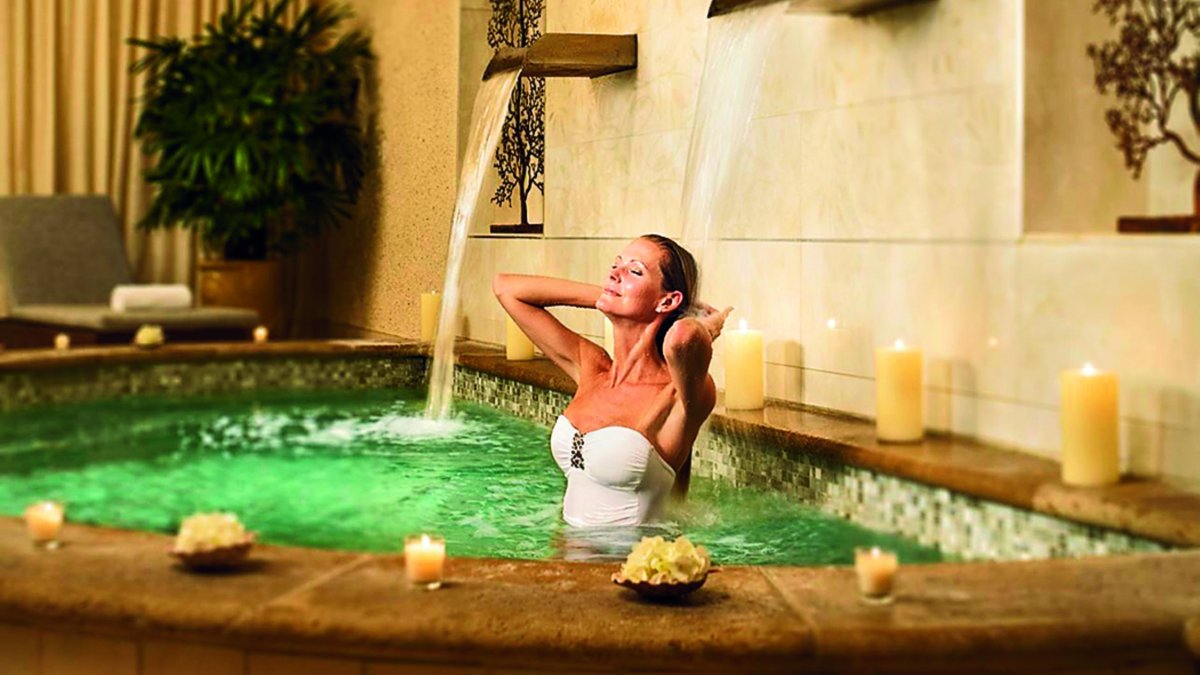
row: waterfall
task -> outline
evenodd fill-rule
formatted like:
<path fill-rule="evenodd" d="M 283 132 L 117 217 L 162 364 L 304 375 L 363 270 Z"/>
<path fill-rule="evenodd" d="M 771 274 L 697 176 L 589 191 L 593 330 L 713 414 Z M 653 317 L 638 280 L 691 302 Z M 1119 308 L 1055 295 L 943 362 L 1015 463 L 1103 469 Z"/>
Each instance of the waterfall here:
<path fill-rule="evenodd" d="M 706 253 L 715 234 L 712 229 L 715 209 L 726 186 L 738 150 L 744 145 L 762 77 L 766 56 L 788 3 L 778 1 L 754 5 L 711 19 L 699 96 L 690 141 L 682 198 L 682 243 L 693 253 L 702 270 L 706 269 Z"/>
<path fill-rule="evenodd" d="M 451 412 L 454 361 L 455 319 L 458 311 L 461 269 L 468 232 L 478 200 L 485 174 L 497 147 L 514 87 L 520 75 L 520 67 L 494 72 L 480 87 L 473 105 L 471 130 L 463 159 L 452 223 L 433 360 L 430 368 L 429 391 L 425 414 L 428 419 L 444 419 Z"/>

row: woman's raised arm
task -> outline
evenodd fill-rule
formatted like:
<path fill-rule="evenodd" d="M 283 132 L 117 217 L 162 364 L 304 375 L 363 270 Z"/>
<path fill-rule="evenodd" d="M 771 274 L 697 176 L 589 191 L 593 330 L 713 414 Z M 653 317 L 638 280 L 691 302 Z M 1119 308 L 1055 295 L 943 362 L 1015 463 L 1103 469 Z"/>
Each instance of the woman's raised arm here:
<path fill-rule="evenodd" d="M 493 282 L 493 292 L 509 315 L 543 353 L 578 383 L 581 351 L 585 344 L 594 347 L 592 343 L 569 329 L 547 311 L 546 307 L 561 306 L 593 308 L 602 291 L 600 286 L 556 278 L 526 275 L 497 274 Z"/>

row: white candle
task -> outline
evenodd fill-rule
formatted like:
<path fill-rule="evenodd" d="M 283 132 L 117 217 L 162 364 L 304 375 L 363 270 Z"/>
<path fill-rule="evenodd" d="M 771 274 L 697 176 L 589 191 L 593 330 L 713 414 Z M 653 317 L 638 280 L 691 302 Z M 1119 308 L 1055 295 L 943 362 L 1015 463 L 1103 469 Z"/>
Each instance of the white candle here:
<path fill-rule="evenodd" d="M 923 360 L 921 351 L 909 348 L 900 340 L 890 347 L 878 347 L 875 352 L 877 420 L 877 436 L 879 440 L 890 442 L 911 442 L 920 441 L 924 435 L 923 416 L 923 389 L 922 380 Z"/>
<path fill-rule="evenodd" d="M 760 409 L 764 406 L 763 383 L 763 340 L 761 331 L 748 329 L 744 318 L 737 329 L 722 335 L 722 339 L 725 343 L 725 407 L 730 410 Z"/>
<path fill-rule="evenodd" d="M 506 315 L 506 360 L 520 361 L 534 359 L 534 345 L 512 318 Z"/>
<path fill-rule="evenodd" d="M 855 568 L 860 592 L 868 599 L 882 600 L 890 597 L 893 589 L 895 575 L 898 567 L 898 558 L 894 552 L 884 551 L 876 547 L 855 549 Z"/>
<path fill-rule="evenodd" d="M 253 332 L 253 339 L 255 343 L 260 344 L 267 343 L 269 336 L 269 331 L 267 327 L 259 325 Z"/>
<path fill-rule="evenodd" d="M 445 543 L 444 538 L 423 534 L 418 536 L 411 536 L 406 538 L 405 547 L 405 565 L 406 577 L 411 584 L 423 586 L 429 589 L 434 589 L 439 587 L 442 581 L 445 557 Z"/>
<path fill-rule="evenodd" d="M 615 358 L 615 347 L 614 328 L 611 322 L 607 317 L 603 317 L 604 323 L 604 348 L 610 357 L 611 358 Z"/>
<path fill-rule="evenodd" d="M 441 296 L 437 291 L 421 293 L 420 306 L 421 319 L 420 330 L 420 340 L 426 342 L 433 341 L 436 336 L 441 306 Z"/>
<path fill-rule="evenodd" d="M 1068 370 L 1061 373 L 1062 396 L 1060 417 L 1062 430 L 1062 481 L 1068 485 L 1085 486 L 1098 486 L 1116 483 L 1119 479 L 1118 401 L 1119 385 L 1117 376 L 1113 373 L 1100 371 L 1088 363 L 1078 370 Z"/>
<path fill-rule="evenodd" d="M 70 348 L 71 341 L 69 335 L 65 333 L 58 333 L 54 339 L 54 348 L 58 350 L 66 350 Z"/>
<path fill-rule="evenodd" d="M 36 544 L 42 546 L 53 547 L 57 545 L 57 539 L 63 523 L 63 506 L 55 502 L 46 501 L 30 505 L 25 511 L 24 515 L 29 537 Z"/>

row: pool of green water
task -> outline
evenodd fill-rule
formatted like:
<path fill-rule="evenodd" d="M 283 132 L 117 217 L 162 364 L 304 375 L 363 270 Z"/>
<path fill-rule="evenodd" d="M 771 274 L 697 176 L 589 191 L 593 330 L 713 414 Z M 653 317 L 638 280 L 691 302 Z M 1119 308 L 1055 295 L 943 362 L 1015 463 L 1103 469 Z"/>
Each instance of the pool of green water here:
<path fill-rule="evenodd" d="M 861 528 L 771 491 L 731 487 L 718 481 L 694 478 L 688 502 L 673 507 L 665 523 L 656 527 L 579 530 L 564 525 L 560 512 L 565 480 L 549 454 L 547 428 L 477 405 L 459 403 L 453 421 L 438 423 L 421 420 L 422 393 L 390 390 L 342 392 L 273 392 L 205 397 L 124 399 L 0 414 L 0 513 L 18 516 L 30 502 L 48 499 L 64 501 L 72 522 L 172 533 L 191 512 L 233 511 L 267 543 L 381 552 L 402 550 L 405 533 L 436 532 L 445 535 L 450 554 L 510 558 L 621 559 L 640 536 L 650 534 L 685 535 L 710 549 L 715 562 L 726 564 L 850 564 L 855 546 L 874 545 L 895 549 L 904 562 L 939 561 L 937 550 Z"/>

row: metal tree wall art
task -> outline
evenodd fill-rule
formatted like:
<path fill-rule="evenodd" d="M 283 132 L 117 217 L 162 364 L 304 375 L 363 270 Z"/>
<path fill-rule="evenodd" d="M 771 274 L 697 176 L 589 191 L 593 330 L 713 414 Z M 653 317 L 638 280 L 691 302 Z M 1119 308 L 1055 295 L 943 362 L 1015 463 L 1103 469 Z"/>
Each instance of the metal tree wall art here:
<path fill-rule="evenodd" d="M 498 205 L 511 205 L 515 194 L 519 202 L 522 227 L 528 225 L 528 199 L 533 189 L 543 191 L 545 88 L 545 78 L 522 77 L 513 93 L 494 164 L 501 181 L 490 201 Z M 488 28 L 488 43 L 493 49 L 530 47 L 541 35 L 540 24 L 545 0 L 491 0 L 492 14 Z"/>
<path fill-rule="evenodd" d="M 1187 102 L 1193 127 L 1200 128 L 1200 54 L 1200 3 L 1195 0 L 1096 0 L 1092 11 L 1106 15 L 1110 23 L 1118 29 L 1117 39 L 1087 46 L 1087 53 L 1094 65 L 1096 86 L 1103 95 L 1113 91 L 1117 105 L 1106 112 L 1106 121 L 1124 155 L 1125 163 L 1136 178 L 1141 174 L 1148 152 L 1160 144 L 1172 144 L 1181 155 L 1200 166 L 1200 152 L 1192 148 L 1178 131 L 1169 124 L 1173 105 L 1181 99 Z M 1196 187 L 1196 213 L 1200 215 L 1200 177 L 1198 173 Z"/>

